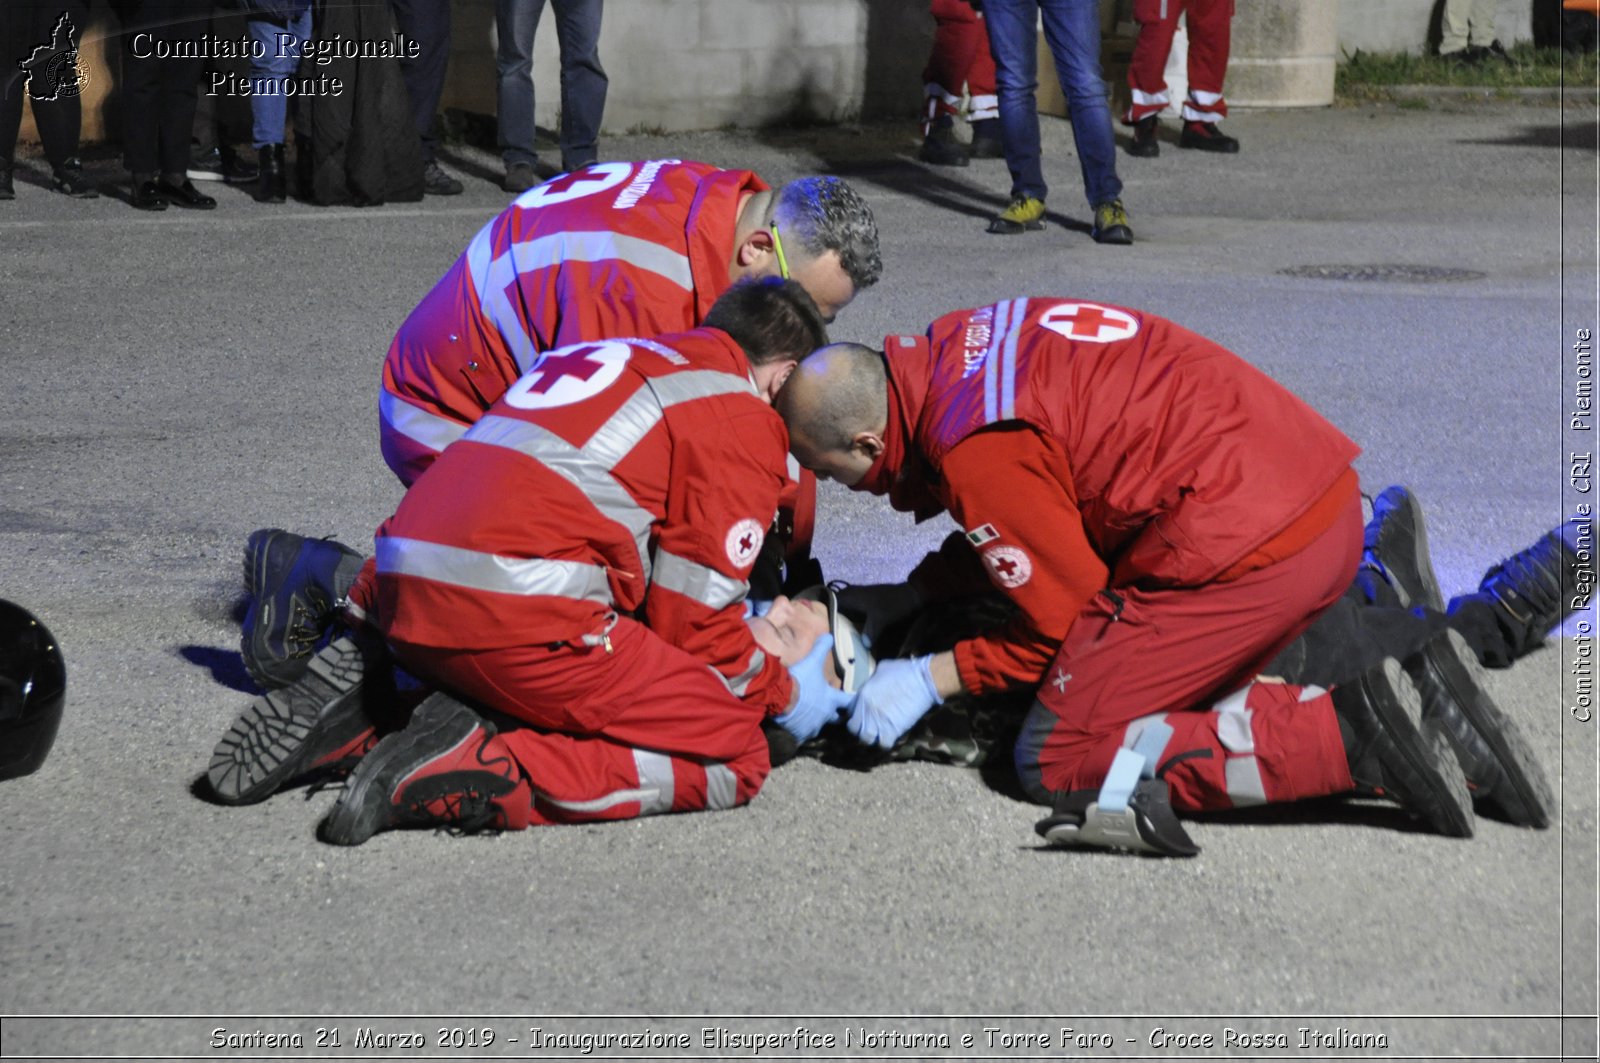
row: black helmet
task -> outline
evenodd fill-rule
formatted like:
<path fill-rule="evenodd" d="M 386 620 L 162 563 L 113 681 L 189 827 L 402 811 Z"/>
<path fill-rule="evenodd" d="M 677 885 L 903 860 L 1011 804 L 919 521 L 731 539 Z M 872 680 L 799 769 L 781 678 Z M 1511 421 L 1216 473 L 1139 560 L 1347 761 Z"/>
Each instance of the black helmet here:
<path fill-rule="evenodd" d="M 53 635 L 30 612 L 12 603 L 0 599 L 0 781 L 33 773 L 42 765 L 54 741 L 62 717 L 65 691 L 65 664 Z"/>

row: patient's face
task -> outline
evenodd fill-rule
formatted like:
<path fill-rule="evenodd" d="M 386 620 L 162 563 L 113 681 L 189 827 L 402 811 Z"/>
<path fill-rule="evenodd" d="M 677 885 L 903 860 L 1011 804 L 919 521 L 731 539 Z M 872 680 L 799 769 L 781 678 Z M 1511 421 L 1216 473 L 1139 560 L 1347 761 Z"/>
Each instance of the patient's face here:
<path fill-rule="evenodd" d="M 810 652 L 817 640 L 829 630 L 827 608 L 822 602 L 811 600 L 794 601 L 784 596 L 778 596 L 764 617 L 752 617 L 747 620 L 757 643 L 765 652 L 777 657 L 787 668 L 797 664 Z M 842 686 L 837 667 L 830 658 L 824 672 L 830 684 L 836 688 Z"/>

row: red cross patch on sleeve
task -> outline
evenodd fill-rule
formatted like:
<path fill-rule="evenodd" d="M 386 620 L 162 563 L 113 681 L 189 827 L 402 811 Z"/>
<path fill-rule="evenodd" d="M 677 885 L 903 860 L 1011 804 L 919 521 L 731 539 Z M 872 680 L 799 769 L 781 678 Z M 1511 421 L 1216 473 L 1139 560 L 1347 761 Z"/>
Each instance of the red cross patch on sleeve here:
<path fill-rule="evenodd" d="M 997 546 L 983 552 L 981 556 L 996 584 L 1005 589 L 1014 589 L 1027 583 L 1032 576 L 1032 562 L 1026 553 L 1019 548 L 1008 546 Z"/>

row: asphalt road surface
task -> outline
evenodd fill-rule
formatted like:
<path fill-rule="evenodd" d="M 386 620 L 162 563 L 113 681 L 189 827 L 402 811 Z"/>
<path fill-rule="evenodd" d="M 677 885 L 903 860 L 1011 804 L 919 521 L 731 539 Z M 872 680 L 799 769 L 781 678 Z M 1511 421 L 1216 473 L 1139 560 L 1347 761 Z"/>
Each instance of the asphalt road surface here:
<path fill-rule="evenodd" d="M 237 656 L 240 549 L 249 530 L 275 524 L 365 547 L 400 495 L 376 448 L 378 368 L 394 328 L 505 199 L 492 157 L 464 148 L 449 157 L 468 184 L 465 196 L 365 210 L 263 205 L 220 185 L 216 212 L 142 215 L 114 196 L 71 202 L 22 177 L 17 201 L 0 206 L 0 596 L 30 607 L 55 631 L 69 663 L 69 709 L 55 749 L 40 773 L 0 785 L 0 1056 L 404 1057 L 403 1033 L 469 1058 L 813 1057 L 978 1058 L 1273 1056 L 1280 1058 L 1594 1058 L 1596 994 L 1596 723 L 1578 718 L 1592 693 L 1592 644 L 1566 636 L 1492 680 L 1492 692 L 1521 723 L 1559 790 L 1561 821 L 1543 833 L 1483 820 L 1468 842 L 1420 834 L 1391 805 L 1333 801 L 1191 821 L 1200 857 L 1173 861 L 1042 849 L 1030 828 L 1040 814 L 961 768 L 898 764 L 860 773 L 803 761 L 777 771 L 747 809 L 485 837 L 397 831 L 350 851 L 319 844 L 313 829 L 337 795 L 295 791 L 246 809 L 216 807 L 195 794 L 213 745 L 253 693 Z M 1594 452 L 1593 432 L 1568 429 L 1588 366 L 1572 347 L 1596 324 L 1595 109 L 1498 103 L 1241 113 L 1227 123 L 1245 151 L 1226 158 L 1165 148 L 1159 160 L 1118 159 L 1138 243 L 1125 249 L 1094 245 L 1066 123 L 1044 120 L 1052 224 L 1019 238 L 983 232 L 1009 190 L 1003 162 L 939 171 L 917 164 L 912 127 L 607 138 L 603 158 L 687 157 L 755 169 L 773 182 L 817 171 L 845 173 L 871 199 L 883 234 L 887 279 L 840 316 L 835 337 L 873 343 L 955 309 L 1024 294 L 1082 297 L 1150 309 L 1222 342 L 1317 406 L 1365 449 L 1357 465 L 1368 490 L 1404 481 L 1424 500 L 1440 582 L 1454 593 L 1592 498 L 1570 455 Z M 874 499 L 822 489 L 819 550 L 830 578 L 896 579 L 950 527 L 940 519 L 918 528 Z M 1285 273 L 1297 267 L 1423 267 L 1364 282 Z M 122 176 L 109 158 L 90 167 L 109 184 Z"/>

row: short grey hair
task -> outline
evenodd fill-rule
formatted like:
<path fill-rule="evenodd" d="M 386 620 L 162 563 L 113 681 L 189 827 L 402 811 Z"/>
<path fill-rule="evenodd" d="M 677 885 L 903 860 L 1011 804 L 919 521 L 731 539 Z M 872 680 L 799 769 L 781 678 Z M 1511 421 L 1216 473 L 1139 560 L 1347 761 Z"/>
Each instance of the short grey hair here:
<path fill-rule="evenodd" d="M 786 183 L 774 192 L 768 222 L 777 222 L 809 260 L 831 251 L 838 252 L 841 266 L 857 290 L 872 286 L 881 278 L 882 264 L 877 227 L 870 208 L 855 190 L 841 178 L 828 176 L 813 176 Z"/>

